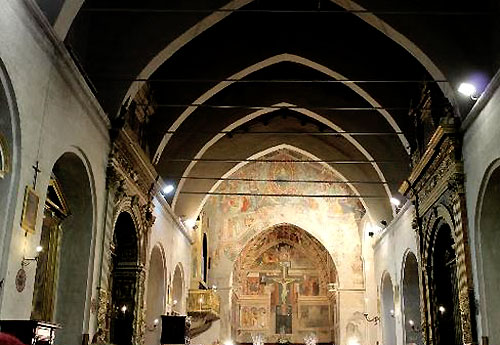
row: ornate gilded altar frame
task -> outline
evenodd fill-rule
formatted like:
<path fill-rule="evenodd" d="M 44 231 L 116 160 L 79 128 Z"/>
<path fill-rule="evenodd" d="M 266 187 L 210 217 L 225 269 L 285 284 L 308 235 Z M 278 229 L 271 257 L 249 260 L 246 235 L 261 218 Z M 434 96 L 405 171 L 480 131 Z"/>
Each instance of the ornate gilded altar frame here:
<path fill-rule="evenodd" d="M 451 227 L 456 257 L 458 284 L 458 293 L 460 316 L 460 324 L 463 344 L 472 344 L 476 341 L 473 332 L 474 311 L 473 288 L 468 228 L 464 186 L 464 175 L 458 129 L 454 118 L 448 117 L 438 127 L 428 144 L 426 150 L 414 168 L 408 179 L 401 185 L 399 191 L 410 198 L 415 206 L 415 217 L 412 225 L 418 236 L 418 244 L 420 259 L 420 277 L 422 328 L 423 336 L 427 345 L 436 344 L 435 334 L 437 330 L 437 325 L 432 310 L 431 292 L 432 266 L 428 263 L 435 249 L 433 245 L 436 235 L 435 228 L 438 221 L 442 219 Z"/>

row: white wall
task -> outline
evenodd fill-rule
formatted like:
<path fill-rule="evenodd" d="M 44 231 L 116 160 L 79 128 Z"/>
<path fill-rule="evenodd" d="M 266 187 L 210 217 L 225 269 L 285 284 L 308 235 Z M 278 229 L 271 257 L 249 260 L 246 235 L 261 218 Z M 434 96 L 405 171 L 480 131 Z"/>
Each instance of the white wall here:
<path fill-rule="evenodd" d="M 26 288 L 21 293 L 17 292 L 14 280 L 23 256 L 33 256 L 40 239 L 40 230 L 47 187 L 54 163 L 64 152 L 74 152 L 82 159 L 89 175 L 92 192 L 94 217 L 92 247 L 99 241 L 99 231 L 102 227 L 102 217 L 105 186 L 105 175 L 109 143 L 106 118 L 74 67 L 67 63 L 69 59 L 50 38 L 26 6 L 28 2 L 16 0 L 4 0 L 0 9 L 0 58 L 4 63 L 12 83 L 19 112 L 21 132 L 20 180 L 16 201 L 12 234 L 8 248 L 8 261 L 2 261 L 1 277 L 6 279 L 1 294 L 0 319 L 28 319 L 31 312 L 34 280 L 36 265 L 32 264 L 26 268 L 27 276 Z M 25 185 L 32 185 L 34 172 L 32 167 L 38 159 L 40 163 L 40 171 L 36 191 L 40 198 L 36 232 L 26 236 L 20 225 Z M 98 265 L 93 264 L 96 252 L 92 250 L 89 266 L 88 292 L 82 333 L 87 332 L 95 316 L 90 314 L 90 299 L 95 290 Z"/>
<path fill-rule="evenodd" d="M 490 86 L 490 91 L 483 98 L 478 101 L 477 107 L 483 107 L 478 111 L 474 110 L 471 114 L 477 112 L 476 116 L 473 121 L 467 121 L 464 128 L 463 151 L 464 167 L 466 178 L 465 182 L 470 246 L 472 259 L 476 300 L 480 300 L 480 312 L 477 317 L 478 325 L 478 336 L 491 336 L 485 318 L 485 308 L 484 292 L 485 281 L 482 272 L 481 251 L 479 222 L 480 206 L 483 192 L 482 187 L 485 180 L 485 175 L 489 173 L 489 169 L 500 157 L 500 70 Z M 495 344 L 495 340 L 490 338 L 490 343 Z M 499 304 L 492 308 L 500 308 Z"/>
<path fill-rule="evenodd" d="M 402 294 L 403 264 L 407 251 L 413 252 L 418 259 L 417 250 L 417 237 L 412 227 L 412 221 L 414 213 L 414 208 L 411 204 L 406 204 L 390 225 L 378 235 L 374 236 L 374 260 L 375 264 L 374 271 L 375 282 L 378 286 L 379 306 L 379 313 L 383 311 L 381 307 L 381 288 L 382 278 L 385 272 L 389 274 L 393 283 L 394 293 L 394 305 L 396 328 L 396 344 L 404 344 L 404 333 L 402 311 Z M 383 314 L 380 319 L 384 319 Z"/>
<path fill-rule="evenodd" d="M 155 222 L 152 228 L 148 253 L 148 258 L 150 257 L 152 248 L 156 245 L 160 245 L 163 249 L 165 253 L 166 267 L 166 275 L 171 286 L 176 266 L 180 263 L 183 272 L 184 284 L 184 291 L 183 296 L 187 298 L 188 290 L 190 285 L 191 269 L 191 245 L 188 239 L 179 229 L 177 224 L 172 218 L 168 212 L 167 213 L 155 198 L 154 203 L 154 214 L 156 218 Z M 171 306 L 167 306 L 165 310 L 170 310 Z M 183 304 L 185 310 L 186 304 L 186 300 Z"/>
<path fill-rule="evenodd" d="M 0 264 L 0 280 L 6 278 L 0 293 L 0 319 L 30 319 L 36 264 L 26 266 L 27 278 L 26 288 L 20 293 L 16 291 L 15 278 L 23 257 L 32 257 L 35 253 L 35 247 L 39 244 L 46 191 L 53 165 L 64 152 L 73 152 L 81 158 L 89 175 L 93 205 L 92 245 L 89 263 L 87 297 L 84 313 L 85 317 L 82 333 L 90 333 L 91 337 L 95 331 L 96 319 L 95 311 L 91 311 L 91 301 L 96 302 L 99 276 L 105 206 L 106 198 L 105 180 L 109 149 L 108 120 L 63 46 L 35 7 L 31 7 L 29 0 L 3 0 L 0 9 L 0 58 L 5 65 L 13 87 L 19 112 L 21 132 L 19 185 L 15 197 L 15 211 L 11 239 L 5 246 L 8 252 Z M 186 294 L 189 283 L 191 263 L 189 240 L 179 231 L 178 223 L 173 221 L 170 213 L 156 202 L 155 207 L 156 222 L 153 227 L 149 243 L 148 260 L 152 248 L 158 244 L 164 249 L 168 275 L 173 274 L 176 264 L 181 263 L 184 271 Z M 34 173 L 32 167 L 38 160 L 41 165 L 36 191 L 40 197 L 36 233 L 26 235 L 20 226 L 25 186 L 32 184 Z M 106 212 L 113 213 L 111 201 Z"/>

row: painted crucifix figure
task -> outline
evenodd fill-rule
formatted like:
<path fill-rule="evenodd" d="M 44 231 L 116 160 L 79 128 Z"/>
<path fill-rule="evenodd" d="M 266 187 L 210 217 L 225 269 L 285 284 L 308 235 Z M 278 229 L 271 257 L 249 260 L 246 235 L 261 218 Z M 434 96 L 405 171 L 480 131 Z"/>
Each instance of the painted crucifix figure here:
<path fill-rule="evenodd" d="M 301 278 L 296 278 L 289 276 L 288 271 L 291 264 L 290 262 L 279 262 L 282 269 L 281 277 L 277 278 L 268 278 L 272 281 L 279 284 L 280 304 L 276 306 L 276 333 L 283 334 L 292 334 L 292 306 L 290 303 L 291 299 L 289 295 L 291 290 L 289 287 L 292 283 L 301 281 Z"/>

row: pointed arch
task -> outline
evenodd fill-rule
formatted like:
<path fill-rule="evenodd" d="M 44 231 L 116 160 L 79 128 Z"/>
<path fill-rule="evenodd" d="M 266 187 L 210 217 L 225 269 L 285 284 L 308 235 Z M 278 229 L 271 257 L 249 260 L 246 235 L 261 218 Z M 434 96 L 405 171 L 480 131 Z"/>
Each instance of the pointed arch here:
<path fill-rule="evenodd" d="M 173 134 L 190 115 L 199 108 L 197 105 L 204 103 L 217 94 L 237 81 L 242 79 L 251 74 L 267 67 L 283 62 L 290 62 L 295 63 L 309 67 L 337 80 L 349 79 L 323 65 L 314 62 L 310 60 L 294 54 L 279 54 L 263 60 L 240 71 L 230 76 L 228 81 L 222 81 L 207 91 L 193 102 L 194 105 L 187 107 L 170 127 L 162 139 L 153 158 L 153 165 L 158 163 L 164 150 Z M 373 107 L 381 108 L 381 105 L 366 91 L 355 83 L 344 83 L 344 85 L 355 92 Z M 384 109 L 376 109 L 385 119 L 395 132 L 401 132 L 400 128 L 390 113 Z M 410 151 L 410 145 L 403 133 L 397 135 L 408 155 Z M 261 109 L 255 113 L 267 113 L 277 108 Z M 283 103 L 279 106 L 291 106 L 293 105 Z"/>

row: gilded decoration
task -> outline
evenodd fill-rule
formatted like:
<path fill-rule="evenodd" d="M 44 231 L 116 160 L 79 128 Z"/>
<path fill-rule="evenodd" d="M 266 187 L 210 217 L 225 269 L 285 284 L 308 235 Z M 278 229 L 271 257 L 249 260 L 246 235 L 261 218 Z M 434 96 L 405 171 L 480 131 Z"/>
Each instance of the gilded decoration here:
<path fill-rule="evenodd" d="M 437 307 L 433 303 L 434 288 L 432 278 L 434 274 L 432 260 L 436 250 L 435 243 L 439 224 L 447 224 L 452 230 L 454 256 L 456 256 L 456 275 L 458 279 L 457 284 L 459 312 L 455 320 L 460 320 L 458 327 L 464 344 L 470 344 L 475 341 L 472 326 L 474 314 L 472 310 L 471 298 L 473 289 L 471 270 L 470 252 L 468 239 L 466 207 L 464 196 L 464 177 L 460 143 L 458 139 L 458 132 L 455 118 L 444 118 L 430 139 L 425 151 L 415 163 L 412 172 L 409 177 L 400 188 L 401 193 L 411 198 L 417 209 L 413 226 L 419 236 L 419 249 L 422 263 L 427 263 L 422 267 L 421 286 L 422 310 L 422 329 L 427 345 L 436 343 L 439 332 L 437 317 L 433 311 Z"/>
<path fill-rule="evenodd" d="M 157 181 L 157 175 L 143 151 L 129 127 L 125 126 L 113 132 L 113 144 L 107 171 L 107 187 L 113 209 L 109 211 L 113 214 L 113 225 L 124 211 L 129 213 L 133 221 L 137 240 L 137 252 L 132 261 L 121 263 L 118 268 L 114 269 L 112 278 L 113 262 L 112 258 L 115 250 L 112 238 L 115 229 L 109 229 L 110 253 L 108 267 L 103 267 L 105 279 L 110 283 L 115 279 L 132 284 L 129 290 L 134 295 L 128 297 L 117 291 L 111 292 L 104 289 L 100 290 L 98 314 L 99 325 L 102 325 L 105 335 L 109 339 L 111 321 L 116 313 L 117 305 L 113 306 L 113 297 L 121 300 L 121 296 L 133 306 L 132 337 L 134 344 L 142 344 L 144 340 L 145 328 L 145 274 L 144 269 L 149 242 L 150 232 L 155 220 L 152 201 L 154 196 L 158 194 L 159 188 Z M 100 281 L 101 285 L 104 285 L 104 281 Z"/>

